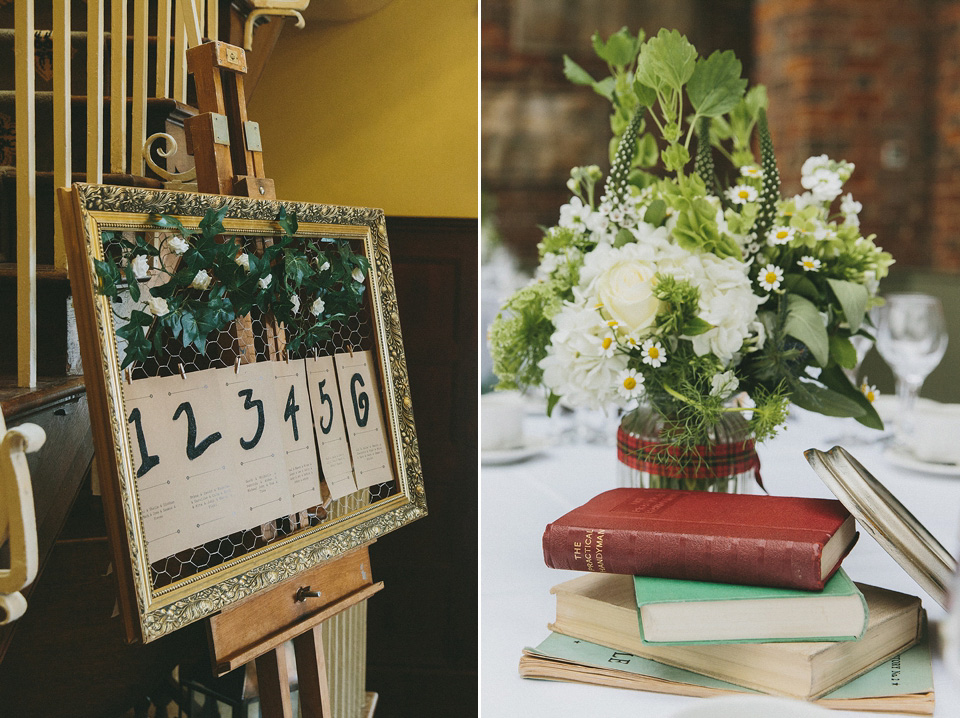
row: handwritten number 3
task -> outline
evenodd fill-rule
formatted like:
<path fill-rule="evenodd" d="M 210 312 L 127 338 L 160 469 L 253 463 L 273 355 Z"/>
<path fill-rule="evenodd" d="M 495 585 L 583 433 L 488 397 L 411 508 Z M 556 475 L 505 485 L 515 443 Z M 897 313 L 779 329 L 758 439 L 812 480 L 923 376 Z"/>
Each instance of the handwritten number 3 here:
<path fill-rule="evenodd" d="M 198 458 L 214 443 L 222 438 L 221 432 L 215 432 L 208 436 L 199 444 L 196 443 L 197 435 L 197 428 L 196 421 L 192 407 L 189 402 L 183 402 L 177 408 L 172 420 L 176 421 L 182 414 L 186 414 L 188 424 L 187 431 L 187 439 L 186 452 L 188 459 L 192 461 Z"/>
<path fill-rule="evenodd" d="M 359 427 L 363 428 L 367 424 L 369 412 L 369 396 L 365 391 L 361 391 L 358 396 L 356 387 L 358 383 L 362 388 L 365 385 L 362 377 L 359 373 L 355 373 L 351 378 L 350 385 L 353 407 L 356 421 Z"/>
<path fill-rule="evenodd" d="M 250 450 L 257 446 L 262 436 L 265 426 L 265 418 L 262 400 L 252 400 L 253 393 L 253 389 L 246 389 L 238 392 L 238 397 L 244 397 L 244 410 L 256 408 L 258 412 L 258 424 L 256 432 L 252 439 L 248 441 L 240 437 L 240 445 L 245 450 Z"/>
<path fill-rule="evenodd" d="M 139 450 L 141 458 L 141 465 L 135 474 L 138 479 L 143 477 L 147 472 L 160 463 L 160 458 L 156 455 L 150 455 L 147 448 L 142 426 L 142 418 L 139 408 L 135 408 L 129 416 L 128 423 L 134 423 Z"/>

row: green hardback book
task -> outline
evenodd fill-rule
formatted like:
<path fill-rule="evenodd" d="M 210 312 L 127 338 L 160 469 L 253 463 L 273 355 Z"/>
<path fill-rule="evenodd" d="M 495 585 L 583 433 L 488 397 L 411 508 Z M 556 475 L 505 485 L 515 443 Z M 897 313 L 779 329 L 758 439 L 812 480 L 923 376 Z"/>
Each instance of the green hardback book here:
<path fill-rule="evenodd" d="M 522 676 L 527 678 L 589 684 L 688 696 L 707 697 L 735 693 L 756 693 L 747 688 L 589 642 L 552 632 L 538 647 L 524 649 L 519 668 Z M 925 632 L 919 643 L 815 701 L 825 707 L 836 709 L 933 714 L 934 690 L 930 646 Z"/>
<path fill-rule="evenodd" d="M 851 641 L 862 637 L 867 625 L 868 615 L 867 603 L 859 590 L 841 567 L 820 592 L 635 576 L 634 581 L 641 638 L 646 645 L 689 645 L 694 644 Z"/>

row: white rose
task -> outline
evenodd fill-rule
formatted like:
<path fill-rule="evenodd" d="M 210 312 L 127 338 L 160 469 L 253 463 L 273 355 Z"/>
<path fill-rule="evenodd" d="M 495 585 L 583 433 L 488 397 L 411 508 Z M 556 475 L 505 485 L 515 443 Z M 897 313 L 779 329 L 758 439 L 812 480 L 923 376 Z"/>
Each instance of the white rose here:
<path fill-rule="evenodd" d="M 364 283 L 364 274 L 362 270 L 358 267 L 353 269 L 351 276 L 356 283 Z"/>
<path fill-rule="evenodd" d="M 250 269 L 249 262 L 249 255 L 246 253 L 242 253 L 235 258 L 235 263 L 242 267 L 245 271 L 249 273 Z"/>
<path fill-rule="evenodd" d="M 298 295 L 292 295 L 291 298 L 292 308 L 292 312 L 295 316 L 299 313 L 301 305 L 301 301 Z"/>
<path fill-rule="evenodd" d="M 187 241 L 180 237 L 170 237 L 167 242 L 168 246 L 173 253 L 177 255 L 182 255 L 189 249 L 189 245 Z"/>
<path fill-rule="evenodd" d="M 258 280 L 258 284 L 261 289 L 267 289 L 271 285 L 273 276 L 274 275 L 270 274 Z"/>
<path fill-rule="evenodd" d="M 618 328 L 632 335 L 638 335 L 652 325 L 660 307 L 660 300 L 653 294 L 655 271 L 653 264 L 642 260 L 625 259 L 616 262 L 598 277 L 596 285 L 597 296 L 611 318 L 618 322 Z"/>
<path fill-rule="evenodd" d="M 149 261 L 147 256 L 141 254 L 132 259 L 130 265 L 131 263 L 132 270 L 136 279 L 142 280 L 147 278 L 149 267 Z"/>
<path fill-rule="evenodd" d="M 205 290 L 211 285 L 212 277 L 204 270 L 202 269 L 197 272 L 190 285 L 192 288 L 200 290 Z"/>
<path fill-rule="evenodd" d="M 146 300 L 146 308 L 149 313 L 157 317 L 165 315 L 169 312 L 169 308 L 165 299 L 163 298 L 150 296 L 150 298 Z"/>
<path fill-rule="evenodd" d="M 319 316 L 323 312 L 325 305 L 323 299 L 318 297 L 312 304 L 310 308 L 310 312 L 315 316 Z"/>

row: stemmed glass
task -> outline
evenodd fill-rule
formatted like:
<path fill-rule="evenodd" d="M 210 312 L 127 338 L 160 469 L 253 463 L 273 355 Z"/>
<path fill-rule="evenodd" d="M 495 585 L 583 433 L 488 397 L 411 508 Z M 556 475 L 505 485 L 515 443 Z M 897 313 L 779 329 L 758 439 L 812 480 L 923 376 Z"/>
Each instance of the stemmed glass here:
<path fill-rule="evenodd" d="M 898 400 L 898 410 L 894 433 L 896 444 L 905 449 L 907 438 L 912 428 L 911 415 L 924 380 L 942 360 L 947 346 L 947 336 L 941 303 L 936 297 L 917 293 L 889 294 L 885 303 L 877 312 L 876 348 L 895 374 Z"/>

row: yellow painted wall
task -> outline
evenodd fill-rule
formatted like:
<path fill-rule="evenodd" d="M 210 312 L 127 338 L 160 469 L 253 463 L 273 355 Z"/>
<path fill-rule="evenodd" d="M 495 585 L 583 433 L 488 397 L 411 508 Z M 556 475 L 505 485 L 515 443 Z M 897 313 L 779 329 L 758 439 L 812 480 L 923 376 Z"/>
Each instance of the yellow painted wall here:
<path fill-rule="evenodd" d="M 249 105 L 250 118 L 260 123 L 267 176 L 274 179 L 281 199 L 382 208 L 388 215 L 417 216 L 477 217 L 478 97 L 478 0 L 396 0 L 369 17 L 343 24 L 309 23 L 300 31 L 287 24 Z"/>

